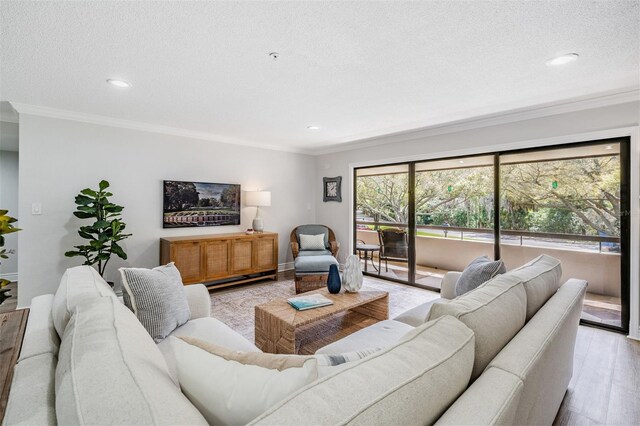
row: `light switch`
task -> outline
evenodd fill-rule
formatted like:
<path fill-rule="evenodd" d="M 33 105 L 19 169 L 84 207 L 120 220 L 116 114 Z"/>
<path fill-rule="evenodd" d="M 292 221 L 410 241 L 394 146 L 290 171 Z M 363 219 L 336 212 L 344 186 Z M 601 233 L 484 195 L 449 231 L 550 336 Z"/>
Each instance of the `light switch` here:
<path fill-rule="evenodd" d="M 41 215 L 42 213 L 42 204 L 40 203 L 32 203 L 32 206 L 31 211 L 32 215 Z"/>

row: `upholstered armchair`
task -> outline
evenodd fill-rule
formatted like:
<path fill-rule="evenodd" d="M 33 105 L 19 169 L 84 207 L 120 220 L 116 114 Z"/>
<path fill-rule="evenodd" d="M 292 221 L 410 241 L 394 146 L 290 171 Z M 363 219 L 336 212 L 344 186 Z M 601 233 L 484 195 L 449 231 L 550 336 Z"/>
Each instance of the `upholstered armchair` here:
<path fill-rule="evenodd" d="M 294 260 L 299 256 L 308 256 L 331 255 L 336 259 L 339 249 L 339 244 L 332 229 L 324 225 L 314 224 L 307 225 L 301 225 L 293 229 L 290 235 L 290 245 Z M 320 235 L 320 233 L 324 235 L 325 250 L 300 250 L 300 235 Z"/>

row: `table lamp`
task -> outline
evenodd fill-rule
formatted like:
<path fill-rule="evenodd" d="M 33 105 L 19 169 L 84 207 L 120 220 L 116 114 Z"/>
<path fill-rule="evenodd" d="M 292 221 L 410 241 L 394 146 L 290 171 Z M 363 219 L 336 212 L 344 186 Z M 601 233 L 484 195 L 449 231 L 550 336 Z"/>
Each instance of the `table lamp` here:
<path fill-rule="evenodd" d="M 253 220 L 252 227 L 254 231 L 259 232 L 264 232 L 264 226 L 262 217 L 260 215 L 260 207 L 269 206 L 271 205 L 271 193 L 268 191 L 246 191 L 245 204 L 247 206 L 256 206 L 256 215 Z"/>

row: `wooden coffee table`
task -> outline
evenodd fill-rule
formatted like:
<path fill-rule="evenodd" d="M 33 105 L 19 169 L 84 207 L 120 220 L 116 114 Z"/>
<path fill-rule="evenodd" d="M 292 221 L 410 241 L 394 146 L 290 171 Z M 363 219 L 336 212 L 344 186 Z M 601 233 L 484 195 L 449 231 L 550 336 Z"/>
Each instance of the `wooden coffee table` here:
<path fill-rule="evenodd" d="M 287 299 L 277 299 L 255 307 L 255 344 L 262 350 L 269 353 L 292 354 L 298 353 L 300 345 L 300 337 L 307 330 L 313 335 L 311 345 L 305 346 L 305 353 L 311 353 L 323 346 L 365 327 L 382 320 L 388 319 L 388 292 L 382 291 L 361 291 L 357 293 L 350 293 L 330 294 L 326 288 L 306 293 L 305 294 L 321 293 L 333 301 L 332 305 L 302 311 L 298 311 L 288 304 Z"/>

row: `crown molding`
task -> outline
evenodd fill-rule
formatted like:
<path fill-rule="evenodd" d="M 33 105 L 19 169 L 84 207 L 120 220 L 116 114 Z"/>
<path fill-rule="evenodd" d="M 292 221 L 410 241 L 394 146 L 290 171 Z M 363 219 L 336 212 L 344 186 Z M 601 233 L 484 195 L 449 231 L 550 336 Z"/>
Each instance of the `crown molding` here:
<path fill-rule="evenodd" d="M 206 132 L 195 131 L 186 129 L 141 122 L 98 115 L 77 112 L 48 107 L 27 104 L 14 102 L 9 102 L 14 109 L 20 114 L 25 114 L 37 116 L 67 120 L 105 126 L 122 128 L 141 131 L 175 136 L 209 141 L 226 144 L 244 146 L 269 150 L 308 154 L 310 152 L 300 149 L 264 144 L 252 141 L 247 141 Z"/>
<path fill-rule="evenodd" d="M 14 102 L 8 102 L 19 114 L 25 114 L 135 130 L 248 147 L 318 156 L 357 149 L 363 149 L 393 143 L 409 142 L 434 136 L 515 122 L 613 105 L 640 101 L 640 90 L 637 86 L 620 89 L 556 102 L 541 104 L 437 124 L 431 126 L 330 145 L 325 148 L 307 149 L 268 145 L 253 141 L 248 141 L 210 133 L 109 117 Z M 9 117 L 6 121 L 3 115 L 2 121 L 19 122 L 14 118 Z"/>
<path fill-rule="evenodd" d="M 426 127 L 347 142 L 325 148 L 314 149 L 310 153 L 315 156 L 342 152 L 357 149 L 363 149 L 393 143 L 408 142 L 434 136 L 527 120 L 602 107 L 632 102 L 640 102 L 640 88 L 632 87 L 561 101 L 542 104 L 458 120 Z"/>

